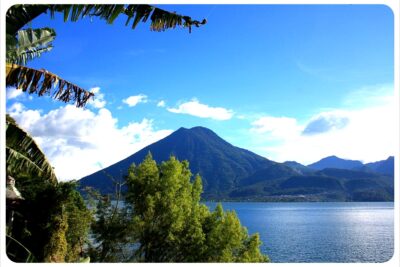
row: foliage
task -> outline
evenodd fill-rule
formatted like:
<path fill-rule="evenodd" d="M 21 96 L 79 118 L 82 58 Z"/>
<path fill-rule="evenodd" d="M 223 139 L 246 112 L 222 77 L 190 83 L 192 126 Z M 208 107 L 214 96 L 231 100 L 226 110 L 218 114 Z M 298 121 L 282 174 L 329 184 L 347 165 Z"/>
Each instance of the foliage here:
<path fill-rule="evenodd" d="M 189 129 L 181 128 L 165 138 L 154 143 L 123 160 L 105 169 L 106 172 L 114 176 L 119 175 L 121 170 L 125 175 L 132 161 L 137 164 L 143 161 L 149 151 L 153 154 L 155 160 L 159 163 L 168 159 L 171 154 L 180 159 L 185 159 L 189 161 L 192 173 L 201 173 L 204 191 L 202 196 L 206 199 L 223 199 L 241 181 L 258 170 L 272 165 L 274 163 L 266 159 L 247 150 L 236 147 L 230 144 L 221 138 L 212 131 L 203 127 L 196 127 Z M 109 186 L 109 179 L 103 175 L 103 170 L 81 179 L 81 183 L 88 186 L 94 186 L 101 191 L 108 192 L 114 187 Z"/>
<path fill-rule="evenodd" d="M 25 199 L 16 209 L 17 217 L 16 215 L 11 232 L 12 236 L 26 246 L 35 256 L 38 261 L 65 262 L 78 262 L 83 255 L 82 248 L 87 241 L 90 224 L 92 220 L 92 215 L 86 206 L 82 198 L 76 188 L 76 182 L 61 182 L 55 185 L 35 177 L 22 174 L 16 177 L 18 188 Z"/>
<path fill-rule="evenodd" d="M 16 176 L 22 172 L 28 174 L 42 177 L 43 179 L 51 181 L 53 183 L 57 183 L 57 181 L 53 168 L 39 147 L 30 135 L 17 125 L 14 119 L 7 114 L 6 119 L 6 153 L 7 173 L 12 176 Z"/>
<path fill-rule="evenodd" d="M 52 49 L 52 42 L 56 35 L 55 31 L 49 28 L 33 29 L 21 29 L 29 23 L 29 22 L 42 14 L 49 12 L 52 18 L 57 11 L 63 13 L 64 17 L 64 21 L 74 21 L 88 17 L 97 17 L 104 20 L 111 25 L 119 15 L 123 14 L 127 17 L 126 26 L 132 21 L 132 30 L 136 27 L 139 22 L 145 22 L 150 18 L 151 24 L 150 29 L 157 31 L 161 31 L 178 26 L 188 27 L 191 32 L 192 26 L 200 27 L 198 25 L 206 24 L 206 20 L 201 21 L 193 20 L 188 16 L 184 16 L 148 5 L 50 5 L 27 5 L 15 5 L 8 9 L 6 16 L 6 50 L 7 74 L 6 85 L 15 87 L 31 94 L 36 93 L 40 96 L 47 94 L 51 94 L 54 87 L 58 89 L 52 94 L 53 98 L 64 102 L 74 101 L 78 107 L 83 107 L 94 94 L 83 89 L 78 86 L 73 84 L 46 70 L 39 70 L 28 68 L 23 66 L 29 61 Z"/>
<path fill-rule="evenodd" d="M 49 242 L 45 245 L 44 252 L 45 255 L 44 260 L 46 262 L 64 262 L 67 252 L 68 247 L 66 238 L 66 234 L 68 227 L 67 218 L 65 213 L 61 211 L 61 214 L 58 214 L 53 217 L 51 223 L 52 227 L 51 228 L 51 234 Z"/>
<path fill-rule="evenodd" d="M 30 135 L 18 126 L 14 119 L 7 114 L 6 119 L 6 165 L 7 174 L 15 178 L 17 187 L 24 199 L 20 204 L 14 207 L 15 211 L 14 221 L 10 233 L 11 237 L 23 244 L 35 257 L 39 261 L 70 261 L 74 262 L 79 261 L 82 253 L 82 246 L 86 242 L 90 224 L 92 220 L 92 215 L 86 207 L 82 197 L 76 189 L 76 182 L 59 183 L 48 160 Z"/>
<path fill-rule="evenodd" d="M 19 30 L 16 37 L 9 34 L 6 35 L 6 62 L 11 63 L 26 65 L 28 61 L 40 56 L 42 53 L 50 51 L 53 47 L 51 42 L 55 39 L 56 34 L 54 30 L 50 28 L 44 28 L 40 29 L 31 29 Z"/>
<path fill-rule="evenodd" d="M 23 5 L 15 5 L 8 10 L 6 17 L 6 63 L 6 85 L 20 89 L 30 94 L 36 93 L 40 96 L 47 94 L 51 94 L 54 88 L 58 88 L 52 96 L 55 99 L 65 102 L 74 101 L 78 107 L 83 107 L 85 104 L 94 94 L 83 89 L 63 79 L 56 75 L 45 70 L 37 70 L 23 66 L 29 61 L 52 49 L 52 42 L 55 38 L 56 34 L 54 30 L 50 28 L 32 29 L 21 29 L 34 18 L 43 13 L 46 9 L 38 8 L 30 8 Z"/>
<path fill-rule="evenodd" d="M 85 90 L 74 84 L 69 82 L 46 70 L 37 70 L 20 65 L 7 63 L 6 68 L 7 73 L 6 82 L 7 86 L 11 86 L 30 94 L 37 93 L 40 97 L 46 94 L 50 95 L 53 91 L 52 97 L 57 100 L 64 102 L 74 101 L 77 107 L 83 107 L 94 94 Z"/>
<path fill-rule="evenodd" d="M 84 200 L 80 194 L 77 190 L 77 186 L 76 182 L 71 182 L 67 183 L 63 183 L 64 189 L 60 192 L 60 196 L 64 196 L 63 207 L 67 216 L 68 231 L 66 232 L 67 248 L 67 253 L 65 257 L 65 262 L 78 262 L 87 254 L 84 250 L 84 247 L 89 243 L 88 237 L 90 230 L 91 223 L 93 222 L 93 214 L 88 208 Z"/>
<path fill-rule="evenodd" d="M 181 128 L 165 138 L 146 147 L 125 159 L 80 180 L 81 185 L 94 187 L 104 194 L 111 192 L 113 188 L 110 181 L 103 174 L 103 171 L 115 176 L 122 172 L 127 174 L 129 166 L 132 162 L 137 164 L 141 162 L 149 151 L 153 153 L 155 161 L 159 163 L 173 155 L 180 159 L 185 159 L 190 162 L 191 172 L 202 174 L 204 190 L 202 197 L 207 200 L 261 201 L 355 201 L 355 199 L 362 201 L 394 201 L 394 177 L 380 173 L 367 172 L 363 170 L 325 169 L 320 171 L 311 169 L 296 163 L 287 165 L 270 161 L 249 151 L 235 147 L 219 137 L 209 129 L 202 127 L 195 127 L 191 129 Z M 394 169 L 393 156 L 379 163 L 388 172 Z M 366 193 L 354 195 L 354 185 Z"/>
<path fill-rule="evenodd" d="M 41 14 L 49 12 L 52 18 L 57 11 L 63 13 L 64 21 L 76 21 L 88 17 L 97 17 L 105 21 L 110 24 L 114 22 L 116 18 L 122 14 L 127 17 L 125 25 L 129 25 L 132 20 L 131 28 L 135 29 L 139 22 L 145 22 L 150 18 L 151 23 L 150 26 L 151 30 L 161 31 L 178 26 L 187 27 L 190 31 L 193 26 L 198 27 L 206 23 L 206 20 L 200 21 L 194 20 L 190 17 L 170 12 L 164 10 L 150 5 L 139 4 L 133 4 L 125 5 L 119 4 L 111 5 L 91 4 L 55 5 L 49 4 L 47 5 L 13 5 L 8 11 L 6 15 L 7 23 L 7 34 L 13 35 L 26 24 Z"/>
<path fill-rule="evenodd" d="M 91 225 L 91 236 L 94 241 L 89 246 L 89 252 L 91 262 L 123 262 L 129 260 L 129 256 L 126 252 L 132 240 L 131 238 L 133 230 L 130 223 L 130 210 L 127 206 L 123 207 L 120 207 L 119 196 L 117 196 L 117 200 L 112 201 L 110 196 L 102 196 L 96 191 L 86 187 L 87 195 L 90 199 L 91 205 L 96 205 L 95 214 L 96 220 L 93 221 Z M 116 187 L 120 189 L 120 184 L 116 184 Z"/>
<path fill-rule="evenodd" d="M 139 166 L 132 165 L 129 170 L 127 179 L 128 189 L 126 201 L 133 206 L 133 214 L 132 223 L 136 231 L 136 236 L 139 246 L 135 253 L 137 260 L 148 262 L 265 262 L 269 259 L 259 251 L 260 241 L 258 235 L 248 236 L 246 228 L 242 227 L 239 220 L 234 212 L 223 212 L 221 204 L 211 213 L 206 206 L 200 203 L 200 195 L 202 191 L 201 177 L 197 175 L 194 182 L 190 182 L 191 174 L 188 161 L 181 162 L 173 157 L 157 166 L 150 153 Z"/>

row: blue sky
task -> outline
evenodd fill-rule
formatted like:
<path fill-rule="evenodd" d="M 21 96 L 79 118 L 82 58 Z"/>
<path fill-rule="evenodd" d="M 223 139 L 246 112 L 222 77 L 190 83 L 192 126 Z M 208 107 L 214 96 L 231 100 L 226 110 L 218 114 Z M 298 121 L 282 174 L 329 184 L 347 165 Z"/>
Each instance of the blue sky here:
<path fill-rule="evenodd" d="M 163 32 L 151 32 L 148 23 L 141 24 L 134 30 L 124 26 L 125 19 L 122 15 L 112 26 L 95 19 L 64 23 L 60 16 L 52 20 L 47 14 L 32 21 L 32 28 L 48 26 L 55 29 L 57 34 L 53 50 L 27 65 L 36 68 L 44 68 L 82 87 L 96 92 L 96 99 L 83 110 L 46 98 L 28 97 L 9 88 L 6 107 L 19 123 L 33 134 L 64 179 L 78 178 L 122 159 L 144 146 L 165 136 L 180 127 L 204 126 L 209 128 L 234 145 L 248 149 L 275 161 L 295 160 L 307 164 L 333 154 L 341 157 L 369 162 L 383 159 L 394 154 L 396 125 L 393 81 L 394 69 L 394 18 L 390 9 L 382 5 L 162 5 L 158 7 L 200 19 L 207 18 L 208 23 L 189 34 L 188 30 L 180 28 Z M 72 172 L 69 167 L 73 160 L 82 162 L 82 171 Z"/>

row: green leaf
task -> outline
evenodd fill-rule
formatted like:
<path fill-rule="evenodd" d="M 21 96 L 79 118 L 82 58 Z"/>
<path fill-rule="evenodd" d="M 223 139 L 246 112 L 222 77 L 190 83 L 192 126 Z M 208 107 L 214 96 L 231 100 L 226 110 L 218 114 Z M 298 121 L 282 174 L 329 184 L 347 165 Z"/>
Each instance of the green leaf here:
<path fill-rule="evenodd" d="M 20 30 L 17 34 L 17 38 L 13 38 L 11 35 L 7 35 L 7 52 L 6 61 L 12 63 L 21 64 L 25 65 L 28 61 L 40 56 L 43 53 L 50 51 L 52 48 L 52 42 L 55 38 L 56 34 L 54 30 L 49 28 L 43 28 L 41 29 L 32 29 Z"/>
<path fill-rule="evenodd" d="M 112 24 L 119 15 L 124 12 L 125 8 L 124 9 L 124 5 L 116 5 L 113 9 L 107 21 L 107 23 Z"/>
<path fill-rule="evenodd" d="M 17 125 L 14 120 L 10 119 L 7 115 L 6 126 L 6 157 L 7 173 L 13 176 L 18 176 L 18 173 L 28 173 L 32 175 L 38 175 L 53 183 L 57 183 L 57 178 L 51 165 L 39 147 L 30 135 Z"/>

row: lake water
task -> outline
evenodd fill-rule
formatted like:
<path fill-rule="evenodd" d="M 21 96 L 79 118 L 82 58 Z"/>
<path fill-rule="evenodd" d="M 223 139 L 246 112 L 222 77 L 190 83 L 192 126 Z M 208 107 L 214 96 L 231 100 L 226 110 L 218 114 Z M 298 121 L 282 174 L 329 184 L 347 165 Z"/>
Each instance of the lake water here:
<path fill-rule="evenodd" d="M 344 203 L 269 203 L 247 202 L 222 202 L 224 210 L 235 210 L 243 225 L 247 227 L 249 233 L 258 232 L 263 243 L 261 248 L 262 252 L 268 255 L 272 262 L 384 262 L 390 260 L 394 251 L 394 203 L 382 202 Z M 207 202 L 206 205 L 214 209 L 217 203 Z"/>

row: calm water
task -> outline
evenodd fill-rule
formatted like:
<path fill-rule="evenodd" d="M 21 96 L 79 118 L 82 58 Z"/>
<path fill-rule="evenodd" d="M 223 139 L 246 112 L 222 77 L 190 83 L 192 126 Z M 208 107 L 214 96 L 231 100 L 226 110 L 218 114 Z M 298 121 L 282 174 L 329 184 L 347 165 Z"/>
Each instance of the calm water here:
<path fill-rule="evenodd" d="M 236 202 L 223 202 L 224 210 L 235 210 L 243 225 L 248 228 L 249 233 L 258 232 L 263 243 L 261 250 L 268 255 L 273 262 L 386 262 L 393 256 L 394 246 L 394 214 L 393 203 L 279 203 Z M 206 202 L 207 206 L 214 209 L 217 203 Z"/>

